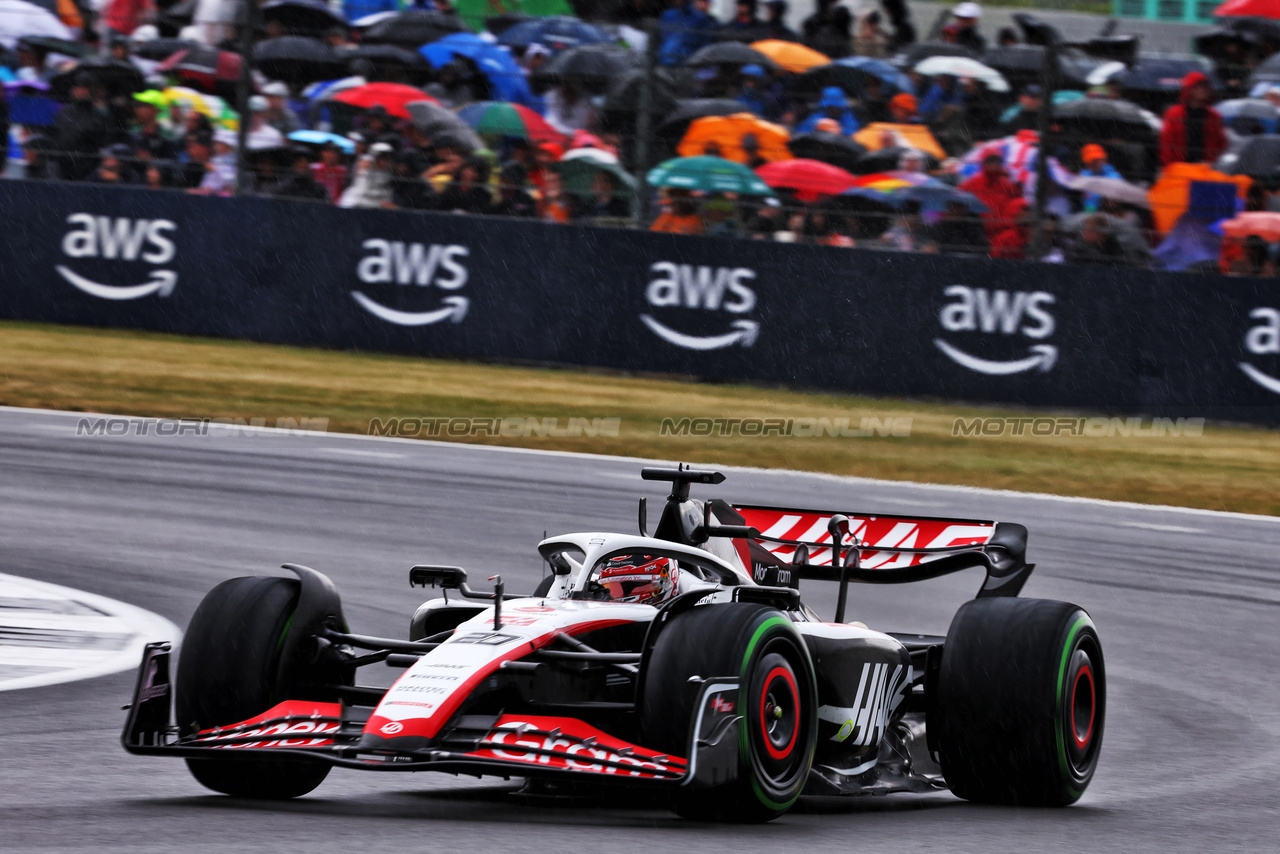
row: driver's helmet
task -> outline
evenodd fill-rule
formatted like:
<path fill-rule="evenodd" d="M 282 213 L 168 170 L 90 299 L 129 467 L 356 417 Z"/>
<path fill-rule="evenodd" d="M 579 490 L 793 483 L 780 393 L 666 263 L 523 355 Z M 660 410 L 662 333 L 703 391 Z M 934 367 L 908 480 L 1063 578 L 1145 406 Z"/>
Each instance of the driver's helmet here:
<path fill-rule="evenodd" d="M 679 568 L 677 561 L 671 558 L 639 554 L 627 554 L 615 556 L 598 565 L 593 580 L 607 594 L 610 601 L 654 605 L 659 605 L 672 599 L 676 594 Z"/>

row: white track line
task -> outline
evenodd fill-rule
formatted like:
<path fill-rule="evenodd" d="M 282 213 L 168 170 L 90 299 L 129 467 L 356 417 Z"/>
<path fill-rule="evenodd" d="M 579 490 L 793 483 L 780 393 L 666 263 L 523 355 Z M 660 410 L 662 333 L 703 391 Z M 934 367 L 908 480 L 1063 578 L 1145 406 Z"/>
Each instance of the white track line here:
<path fill-rule="evenodd" d="M 717 464 L 713 461 L 703 461 L 694 467 L 747 472 L 770 475 L 799 475 L 833 480 L 847 484 L 876 489 L 902 487 L 955 495 L 1002 497 L 1150 511 L 1164 513 L 1176 513 L 1259 522 L 1280 523 L 1280 516 L 1273 516 L 1168 505 L 1152 504 L 979 487 L 910 481 L 894 481 L 824 473 Z M 624 462 L 666 464 L 670 461 L 645 458 L 568 451 L 450 442 L 422 439 L 328 432 L 312 432 L 266 427 L 252 427 L 253 432 L 278 432 L 302 438 L 313 438 L 326 441 L 347 440 L 452 448 L 462 447 L 486 452 L 550 456 L 573 459 L 592 459 Z M 130 416 L 17 407 L 0 406 L 0 414 L 6 411 L 68 417 L 135 418 Z M 232 425 L 211 424 L 211 430 L 224 429 L 234 433 L 246 429 Z"/>
<path fill-rule="evenodd" d="M 92 678 L 138 667 L 145 643 L 166 640 L 177 643 L 182 633 L 172 622 L 148 611 L 106 597 L 53 584 L 0 573 L 0 691 L 43 686 Z"/>

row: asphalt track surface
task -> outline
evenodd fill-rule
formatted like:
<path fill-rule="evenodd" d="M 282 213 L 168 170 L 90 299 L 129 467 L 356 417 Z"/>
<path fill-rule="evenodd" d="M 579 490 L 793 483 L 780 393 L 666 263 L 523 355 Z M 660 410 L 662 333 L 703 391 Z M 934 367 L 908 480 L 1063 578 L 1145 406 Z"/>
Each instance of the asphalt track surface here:
<path fill-rule="evenodd" d="M 1029 525 L 1031 558 L 1040 565 L 1023 594 L 1075 601 L 1090 610 L 1103 637 L 1111 686 L 1101 767 L 1082 802 L 1062 811 L 972 806 L 948 794 L 803 801 L 793 813 L 765 827 L 724 827 L 684 822 L 654 806 L 601 793 L 598 799 L 568 803 L 524 800 L 503 780 L 335 771 L 314 794 L 290 803 L 252 803 L 210 794 L 189 778 L 181 761 L 129 756 L 117 742 L 133 673 L 0 693 L 0 851 L 404 851 L 437 852 L 830 851 L 1274 851 L 1280 799 L 1280 698 L 1276 630 L 1280 607 L 1280 519 L 786 473 L 728 469 L 720 494 L 732 500 L 1014 520 Z M 339 584 L 353 631 L 402 637 L 421 592 L 408 589 L 407 569 L 417 562 L 461 563 L 478 579 L 500 570 L 510 590 L 533 586 L 542 572 L 532 546 L 544 532 L 590 529 L 634 530 L 636 497 L 662 493 L 638 478 L 639 461 L 335 436 L 76 437 L 74 415 L 0 409 L 0 571 L 90 591 L 140 606 L 185 626 L 204 591 L 224 579 L 299 561 L 328 573 Z M 975 590 L 980 578 L 968 575 L 908 587 L 855 590 L 852 613 L 878 629 L 944 631 L 954 608 Z M 829 615 L 835 589 L 811 584 L 805 596 Z M 394 671 L 365 668 L 383 681 Z"/>

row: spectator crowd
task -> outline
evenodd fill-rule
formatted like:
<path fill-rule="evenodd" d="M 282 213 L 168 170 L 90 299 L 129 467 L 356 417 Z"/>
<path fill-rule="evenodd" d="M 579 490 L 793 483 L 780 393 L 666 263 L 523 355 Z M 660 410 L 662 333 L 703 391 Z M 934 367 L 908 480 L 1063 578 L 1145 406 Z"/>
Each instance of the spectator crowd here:
<path fill-rule="evenodd" d="M 8 142 L 7 178 L 112 184 L 206 195 L 254 194 L 322 204 L 514 217 L 749 239 L 1031 260 L 1274 275 L 1280 216 L 1280 22 L 1228 20 L 1184 56 L 1147 56 L 1135 40 L 1105 36 L 1061 47 L 1055 80 L 1042 79 L 1044 36 L 1034 22 L 984 33 L 981 5 L 962 1 L 928 32 L 919 31 L 904 0 L 850 6 L 824 0 L 792 30 L 786 0 L 738 0 L 728 21 L 713 17 L 710 0 L 579 0 L 569 16 L 533 18 L 507 11 L 500 0 L 461 13 L 446 0 L 269 0 L 258 5 L 251 30 L 240 29 L 231 0 L 44 3 L 7 0 L 0 10 L 0 138 Z"/>

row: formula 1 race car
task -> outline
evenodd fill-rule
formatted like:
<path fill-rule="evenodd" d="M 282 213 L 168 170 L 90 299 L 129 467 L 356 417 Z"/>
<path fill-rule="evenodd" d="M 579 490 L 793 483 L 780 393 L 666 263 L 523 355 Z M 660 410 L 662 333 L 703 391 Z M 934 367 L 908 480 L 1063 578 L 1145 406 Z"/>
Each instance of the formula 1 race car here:
<path fill-rule="evenodd" d="M 196 780 L 218 792 L 253 798 L 290 798 L 314 790 L 333 766 L 384 771 L 438 771 L 523 778 L 553 790 L 579 781 L 657 788 L 684 817 L 763 822 L 785 813 L 801 794 L 846 795 L 949 790 L 970 801 L 1047 806 L 1074 803 L 1094 774 L 1103 733 L 1106 679 L 1100 640 L 1090 617 L 1075 604 L 1016 598 L 1034 566 L 1025 562 L 1027 530 L 1019 524 L 786 509 L 690 499 L 690 483 L 719 484 L 722 473 L 681 469 L 643 469 L 642 477 L 673 484 L 653 536 L 647 536 L 644 499 L 640 504 L 640 535 L 577 533 L 547 538 L 537 546 L 549 570 L 533 596 L 508 595 L 499 576 L 492 592 L 473 591 L 461 567 L 415 566 L 410 585 L 440 586 L 445 596 L 422 603 L 412 617 L 408 641 L 351 634 L 333 584 L 314 569 L 285 565 L 298 578 L 246 577 L 222 582 L 205 597 L 191 620 L 171 687 L 168 644 L 148 645 L 122 738 L 130 753 L 183 756 Z M 977 566 L 987 573 L 978 595 L 958 609 L 946 637 L 877 632 L 844 619 L 849 583 L 909 583 Z M 838 584 L 835 622 L 825 622 L 799 598 L 801 579 Z M 406 670 L 389 689 L 354 686 L 356 668 L 381 662 Z"/>

